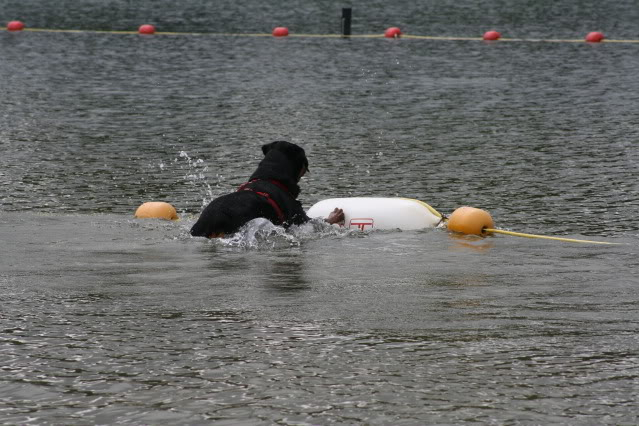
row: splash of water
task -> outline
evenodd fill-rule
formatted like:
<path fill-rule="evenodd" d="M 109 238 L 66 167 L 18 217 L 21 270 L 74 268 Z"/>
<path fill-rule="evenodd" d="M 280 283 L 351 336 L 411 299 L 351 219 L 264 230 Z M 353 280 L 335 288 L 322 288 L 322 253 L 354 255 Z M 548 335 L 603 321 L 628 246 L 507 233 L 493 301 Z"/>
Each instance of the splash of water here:
<path fill-rule="evenodd" d="M 257 218 L 247 223 L 235 233 L 227 238 L 216 239 L 211 241 L 227 247 L 246 249 L 273 249 L 293 247 L 298 247 L 305 241 L 329 237 L 342 237 L 350 234 L 354 231 L 330 225 L 323 221 L 314 219 L 304 224 L 291 226 L 287 230 L 283 227 L 275 225 L 267 219 L 261 218 Z"/>
<path fill-rule="evenodd" d="M 206 173 L 209 169 L 202 158 L 192 159 L 186 151 L 179 151 L 179 157 L 174 159 L 174 163 L 177 163 L 181 160 L 186 161 L 186 174 L 182 177 L 187 183 L 195 188 L 199 192 L 204 194 L 198 196 L 201 200 L 202 207 L 205 207 L 212 199 L 216 197 L 213 188 L 207 179 Z M 218 174 L 215 187 L 219 188 L 220 182 L 224 180 L 224 177 Z"/>

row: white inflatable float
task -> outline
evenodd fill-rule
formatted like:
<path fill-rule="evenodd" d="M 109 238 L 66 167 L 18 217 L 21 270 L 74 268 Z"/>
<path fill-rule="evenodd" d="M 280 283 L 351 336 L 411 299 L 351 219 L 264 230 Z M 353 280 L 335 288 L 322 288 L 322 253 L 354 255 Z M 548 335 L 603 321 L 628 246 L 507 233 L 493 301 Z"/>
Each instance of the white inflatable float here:
<path fill-rule="evenodd" d="M 415 230 L 436 227 L 442 220 L 442 215 L 429 205 L 419 200 L 404 198 L 360 197 L 334 198 L 322 200 L 314 205 L 307 211 L 307 215 L 312 218 L 327 218 L 335 208 L 343 209 L 345 216 L 345 227 L 352 229 L 359 229 L 365 231 L 376 229 L 381 230 Z"/>

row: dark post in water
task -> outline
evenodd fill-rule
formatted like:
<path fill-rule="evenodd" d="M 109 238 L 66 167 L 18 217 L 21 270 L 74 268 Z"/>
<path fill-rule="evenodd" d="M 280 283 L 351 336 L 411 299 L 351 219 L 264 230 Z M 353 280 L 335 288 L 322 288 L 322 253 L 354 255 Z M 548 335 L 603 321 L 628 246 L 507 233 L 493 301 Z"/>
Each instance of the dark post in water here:
<path fill-rule="evenodd" d="M 343 8 L 342 11 L 342 20 L 341 18 L 342 34 L 345 36 L 350 36 L 351 34 L 351 26 L 352 8 Z"/>

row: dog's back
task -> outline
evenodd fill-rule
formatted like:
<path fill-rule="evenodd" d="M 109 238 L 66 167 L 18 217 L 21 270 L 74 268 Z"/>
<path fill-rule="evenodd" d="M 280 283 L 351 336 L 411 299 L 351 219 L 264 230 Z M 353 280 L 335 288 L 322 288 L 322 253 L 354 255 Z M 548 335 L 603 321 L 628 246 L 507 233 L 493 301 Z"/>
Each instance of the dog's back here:
<path fill-rule="evenodd" d="M 224 234 L 231 234 L 235 232 L 243 225 L 251 220 L 260 217 L 264 217 L 273 221 L 270 205 L 262 200 L 260 196 L 249 191 L 240 191 L 224 195 L 212 201 L 203 211 L 198 220 L 191 229 L 191 235 L 196 236 L 210 237 L 215 235 Z"/>

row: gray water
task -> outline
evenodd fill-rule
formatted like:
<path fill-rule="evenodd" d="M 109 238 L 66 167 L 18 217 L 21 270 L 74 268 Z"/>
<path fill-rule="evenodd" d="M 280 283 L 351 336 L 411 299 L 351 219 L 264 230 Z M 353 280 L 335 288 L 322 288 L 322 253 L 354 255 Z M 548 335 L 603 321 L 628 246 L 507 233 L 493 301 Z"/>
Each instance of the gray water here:
<path fill-rule="evenodd" d="M 115 34 L 0 32 L 0 413 L 2 424 L 637 424 L 639 390 L 638 238 L 639 45 L 358 39 L 119 35 Z M 613 242 L 613 247 L 501 236 L 487 238 L 459 237 L 440 229 L 411 232 L 352 232 L 310 225 L 285 231 L 265 223 L 254 223 L 232 239 L 209 241 L 187 235 L 204 204 L 242 184 L 261 160 L 260 144 L 282 138 L 306 148 L 312 172 L 301 181 L 304 207 L 326 198 L 353 196 L 400 196 L 421 199 L 446 214 L 466 204 L 489 210 L 500 229 Z M 130 29 L 148 21 L 164 31 L 261 32 L 282 24 L 301 32 L 338 32 L 341 3 L 294 5 L 187 1 L 179 9 L 170 2 L 121 2 L 104 2 L 0 2 L 0 20 L 24 19 L 29 27 L 104 29 Z M 581 38 L 589 30 L 602 30 L 612 38 L 637 38 L 635 9 L 630 2 L 584 2 L 582 7 L 563 2 L 444 2 L 440 4 L 354 4 L 354 32 L 377 32 L 396 24 L 414 34 L 476 36 L 494 27 L 519 37 L 539 37 L 545 27 L 558 37 Z M 149 200 L 172 202 L 182 217 L 178 222 L 133 219 L 136 207 Z"/>

